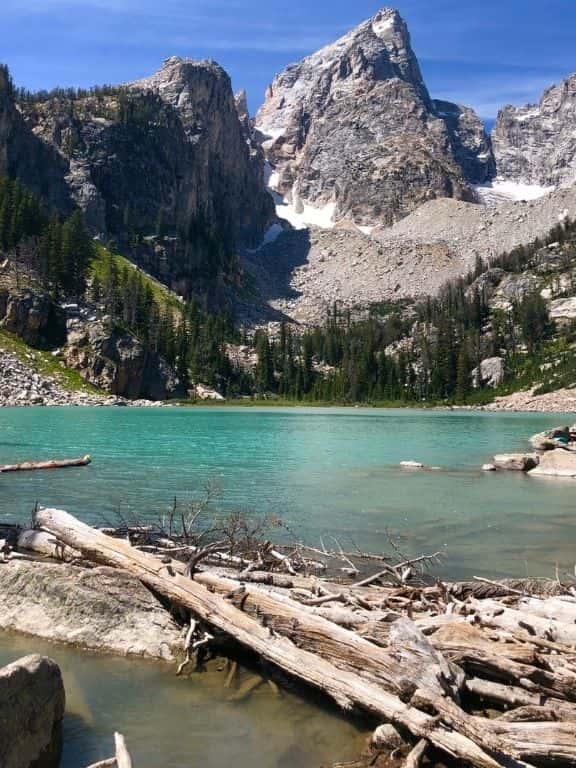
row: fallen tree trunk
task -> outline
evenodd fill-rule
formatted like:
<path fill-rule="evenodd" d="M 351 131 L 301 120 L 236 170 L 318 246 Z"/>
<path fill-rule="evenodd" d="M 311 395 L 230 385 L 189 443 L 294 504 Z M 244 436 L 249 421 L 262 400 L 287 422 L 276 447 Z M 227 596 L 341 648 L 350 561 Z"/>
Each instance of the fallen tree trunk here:
<path fill-rule="evenodd" d="M 41 555 L 66 562 L 70 562 L 81 557 L 81 553 L 59 542 L 55 536 L 44 531 L 40 531 L 28 529 L 21 532 L 18 537 L 17 544 L 20 549 L 26 550 Z"/>
<path fill-rule="evenodd" d="M 22 471 L 45 470 L 84 466 L 91 464 L 91 457 L 87 455 L 83 457 L 74 459 L 54 460 L 35 462 L 30 461 L 17 464 L 0 465 L 0 473 L 17 472 Z"/>
<path fill-rule="evenodd" d="M 413 690 L 415 682 L 408 679 L 404 694 L 442 712 L 436 717 L 406 703 L 400 698 L 346 669 L 341 669 L 321 656 L 299 647 L 267 626 L 263 626 L 243 611 L 241 598 L 236 606 L 229 599 L 209 591 L 202 585 L 180 575 L 157 559 L 132 547 L 128 542 L 110 538 L 64 512 L 56 510 L 41 510 L 37 517 L 40 524 L 74 549 L 78 549 L 91 560 L 124 569 L 164 596 L 189 610 L 206 623 L 225 633 L 292 676 L 324 692 L 346 711 L 356 706 L 376 717 L 407 729 L 418 739 L 424 739 L 452 757 L 480 768 L 495 768 L 501 766 L 523 765 L 522 754 L 513 743 L 493 736 L 487 725 L 468 715 L 455 704 L 443 699 L 437 690 L 423 689 Z M 314 616 L 313 631 L 321 633 L 317 643 L 334 643 L 331 638 L 335 631 L 346 632 Z M 299 622 L 308 627 L 311 618 L 306 612 L 297 608 Z M 396 659 L 399 678 L 403 675 L 402 664 Z M 229 597 L 233 599 L 242 597 L 238 590 Z M 371 645 L 371 652 L 377 654 L 380 649 Z M 294 633 L 298 629 L 291 617 Z M 357 639 L 349 641 L 354 648 Z"/>

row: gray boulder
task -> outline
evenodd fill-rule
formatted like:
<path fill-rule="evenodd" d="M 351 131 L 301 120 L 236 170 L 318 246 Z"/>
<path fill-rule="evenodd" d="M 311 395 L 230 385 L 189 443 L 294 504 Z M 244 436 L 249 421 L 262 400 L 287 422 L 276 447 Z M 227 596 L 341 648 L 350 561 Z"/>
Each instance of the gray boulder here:
<path fill-rule="evenodd" d="M 504 380 L 505 374 L 505 366 L 504 359 L 500 357 L 492 357 L 482 361 L 480 365 L 472 371 L 472 376 L 473 386 L 477 388 L 482 387 L 487 387 L 496 388 L 501 385 Z"/>
<path fill-rule="evenodd" d="M 65 693 L 60 670 L 55 661 L 33 654 L 0 669 L 0 767 L 5 768 L 57 768 L 60 759 L 61 739 L 61 724 L 65 707 Z"/>
<path fill-rule="evenodd" d="M 8 331 L 22 338 L 27 343 L 35 347 L 58 346 L 66 340 L 66 325 L 65 314 L 51 299 L 47 294 L 38 294 L 28 290 L 21 292 L 0 291 L 0 324 Z"/>
<path fill-rule="evenodd" d="M 529 472 L 530 476 L 540 476 L 557 477 L 572 478 L 576 477 L 576 453 L 562 449 L 557 449 L 544 453 L 538 466 Z"/>
<path fill-rule="evenodd" d="M 533 454 L 513 453 L 511 454 L 502 454 L 494 456 L 493 464 L 497 470 L 514 471 L 528 472 L 533 469 L 538 465 L 539 458 Z"/>
<path fill-rule="evenodd" d="M 114 569 L 102 567 L 88 569 L 62 563 L 15 561 L 0 564 L 0 625 L 3 629 L 41 637 L 50 641 L 74 645 L 90 650 L 160 659 L 173 663 L 183 646 L 182 631 L 157 599 L 137 579 Z"/>

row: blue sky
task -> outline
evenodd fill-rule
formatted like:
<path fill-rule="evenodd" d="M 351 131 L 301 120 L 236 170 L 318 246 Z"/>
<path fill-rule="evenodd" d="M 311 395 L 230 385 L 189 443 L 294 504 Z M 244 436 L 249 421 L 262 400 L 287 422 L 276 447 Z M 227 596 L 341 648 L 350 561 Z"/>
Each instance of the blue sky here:
<path fill-rule="evenodd" d="M 2 0 L 0 60 L 10 65 L 17 84 L 34 89 L 61 86 L 124 82 L 153 72 L 169 54 L 215 59 L 228 70 L 236 88 L 246 87 L 253 111 L 261 103 L 266 84 L 286 65 L 321 47 L 376 12 L 385 3 L 366 0 L 258 0 Z M 521 104 L 538 98 L 544 88 L 576 70 L 574 35 L 576 31 L 576 0 L 399 0 L 394 5 L 409 23 L 413 43 L 432 96 L 472 105 L 485 120 L 494 117 L 499 107 L 507 103 Z"/>

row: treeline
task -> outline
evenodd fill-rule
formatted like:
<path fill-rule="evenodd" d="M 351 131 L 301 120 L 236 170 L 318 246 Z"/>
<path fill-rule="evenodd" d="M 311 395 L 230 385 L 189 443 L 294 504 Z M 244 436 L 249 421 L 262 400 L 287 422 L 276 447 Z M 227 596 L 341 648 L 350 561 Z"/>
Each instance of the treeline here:
<path fill-rule="evenodd" d="M 98 261 L 98 269 L 94 271 L 89 292 L 91 299 L 104 306 L 110 325 L 130 332 L 142 341 L 150 350 L 159 354 L 174 367 L 185 387 L 198 382 L 215 388 L 229 396 L 237 396 L 251 391 L 251 378 L 233 367 L 226 353 L 226 344 L 241 341 L 230 315 L 209 313 L 201 309 L 197 300 L 181 302 L 154 289 L 152 281 L 135 267 L 124 264 L 107 252 Z"/>
<path fill-rule="evenodd" d="M 17 101 L 26 104 L 33 104 L 44 103 L 53 100 L 59 100 L 76 101 L 82 99 L 93 97 L 98 99 L 115 95 L 123 88 L 121 86 L 107 85 L 101 85 L 88 88 L 58 87 L 48 90 L 44 89 L 35 91 L 30 90 L 22 87 L 14 88 L 14 94 Z"/>
<path fill-rule="evenodd" d="M 278 337 L 271 338 L 263 330 L 257 333 L 254 342 L 260 359 L 254 377 L 254 391 L 289 399 L 314 401 L 431 403 L 438 402 L 467 403 L 483 385 L 477 372 L 481 361 L 490 357 L 504 357 L 507 377 L 512 380 L 526 367 L 526 361 L 539 361 L 541 352 L 557 332 L 540 292 L 528 293 L 512 304 L 512 311 L 493 309 L 489 303 L 491 291 L 489 269 L 499 269 L 510 274 L 521 274 L 535 263 L 545 247 L 556 243 L 561 246 L 566 269 L 576 260 L 576 223 L 567 221 L 552 230 L 546 238 L 503 254 L 488 265 L 479 260 L 469 275 L 447 283 L 437 296 L 410 305 L 402 304 L 376 308 L 364 318 L 352 320 L 350 313 L 333 308 L 321 328 L 296 335 L 284 326 Z M 563 370 L 575 371 L 573 352 L 564 352 Z"/>
<path fill-rule="evenodd" d="M 37 197 L 30 192 L 17 180 L 0 177 L 0 250 L 7 252 L 14 251 L 26 240 L 29 252 L 34 256 L 39 277 L 45 286 L 53 295 L 72 294 L 78 297 L 84 293 L 88 271 L 94 255 L 94 243 L 84 223 L 83 214 L 79 211 L 64 219 L 55 213 L 51 214 L 44 209 Z"/>

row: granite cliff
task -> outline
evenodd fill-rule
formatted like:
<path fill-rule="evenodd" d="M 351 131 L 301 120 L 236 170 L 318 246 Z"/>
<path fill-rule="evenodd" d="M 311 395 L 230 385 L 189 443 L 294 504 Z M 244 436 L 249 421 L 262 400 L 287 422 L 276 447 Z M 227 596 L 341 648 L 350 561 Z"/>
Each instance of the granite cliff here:
<path fill-rule="evenodd" d="M 491 145 L 480 120 L 470 109 L 431 100 L 411 45 L 407 24 L 396 11 L 387 7 L 334 43 L 286 69 L 271 83 L 255 123 L 262 141 L 268 163 L 269 186 L 280 196 L 278 212 L 290 220 L 300 216 L 303 223 L 319 223 L 328 227 L 341 220 L 361 226 L 388 225 L 406 215 L 423 202 L 442 196 L 471 201 L 476 198 L 471 185 L 488 180 L 494 172 Z"/>
<path fill-rule="evenodd" d="M 89 91 L 59 91 L 43 94 L 17 94 L 6 77 L 0 85 L 0 171 L 19 178 L 59 210 L 66 211 L 77 205 L 84 211 L 87 223 L 100 237 L 116 242 L 126 254 L 183 294 L 195 293 L 219 302 L 223 282 L 234 277 L 236 266 L 233 255 L 236 245 L 252 246 L 260 242 L 273 217 L 273 205 L 262 184 L 262 157 L 247 144 L 228 76 L 215 62 L 183 60 L 175 57 L 167 60 L 157 74 L 126 86 L 96 88 Z"/>
<path fill-rule="evenodd" d="M 576 182 L 576 73 L 562 82 L 547 89 L 538 103 L 519 107 L 507 106 L 500 111 L 493 133 L 493 142 L 498 174 L 502 178 L 523 184 L 538 185 L 544 188 L 570 186 Z"/>

